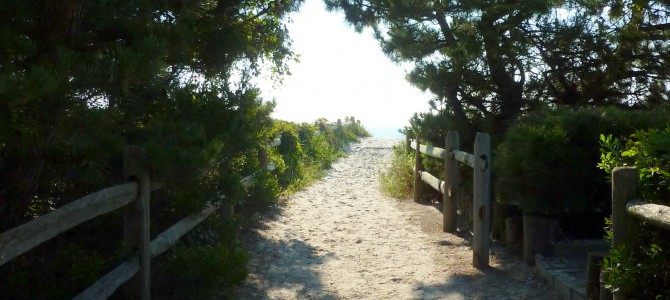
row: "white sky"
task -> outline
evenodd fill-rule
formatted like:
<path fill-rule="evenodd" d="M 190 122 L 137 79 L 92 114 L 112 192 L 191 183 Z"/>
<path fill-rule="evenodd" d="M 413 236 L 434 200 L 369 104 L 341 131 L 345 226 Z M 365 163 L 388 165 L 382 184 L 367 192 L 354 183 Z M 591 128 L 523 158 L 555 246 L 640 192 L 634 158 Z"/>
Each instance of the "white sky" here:
<path fill-rule="evenodd" d="M 405 79 L 405 70 L 392 62 L 383 54 L 377 42 L 369 31 L 359 34 L 346 24 L 342 13 L 329 13 L 321 0 L 307 0 L 298 13 L 292 16 L 293 23 L 288 24 L 290 35 L 293 40 L 294 51 L 300 55 L 300 63 L 291 65 L 291 76 L 285 77 L 282 87 L 273 87 L 272 82 L 262 80 L 257 83 L 262 92 L 263 99 L 276 99 L 277 105 L 272 116 L 278 119 L 297 122 L 311 122 L 322 117 L 334 121 L 350 115 L 356 117 L 367 128 L 400 128 L 408 124 L 409 118 L 416 112 L 429 111 L 428 101 L 431 95 L 411 86 Z"/>

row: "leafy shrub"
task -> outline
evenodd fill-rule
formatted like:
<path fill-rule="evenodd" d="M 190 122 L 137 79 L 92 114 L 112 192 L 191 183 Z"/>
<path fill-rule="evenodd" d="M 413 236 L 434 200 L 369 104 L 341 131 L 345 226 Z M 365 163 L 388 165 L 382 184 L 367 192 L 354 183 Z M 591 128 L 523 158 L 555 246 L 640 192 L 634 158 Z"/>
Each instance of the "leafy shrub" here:
<path fill-rule="evenodd" d="M 287 187 L 291 185 L 299 184 L 299 182 L 304 176 L 303 154 L 302 147 L 295 131 L 293 127 L 285 127 L 281 133 L 281 143 L 278 147 L 279 152 L 281 155 L 285 165 L 285 169 L 281 173 L 278 178 L 280 185 L 284 187 Z"/>
<path fill-rule="evenodd" d="M 178 247 L 172 252 L 172 256 L 167 266 L 167 270 L 178 284 L 172 296 L 176 298 L 193 298 L 200 299 L 210 297 L 212 293 L 231 286 L 241 284 L 245 279 L 248 273 L 246 265 L 248 258 L 247 254 L 240 248 L 234 245 L 229 245 L 220 243 L 214 246 L 198 246 Z"/>
<path fill-rule="evenodd" d="M 274 205 L 281 191 L 281 188 L 276 177 L 269 172 L 257 172 L 254 178 L 254 184 L 249 190 L 249 195 L 246 204 L 253 207 L 260 208 L 268 207 Z"/>
<path fill-rule="evenodd" d="M 371 137 L 371 135 L 361 124 L 360 120 L 356 120 L 353 116 L 349 116 L 345 117 L 345 122 L 351 124 L 348 129 L 355 137 Z"/>
<path fill-rule="evenodd" d="M 276 173 L 281 189 L 289 193 L 300 189 L 322 176 L 325 172 L 338 157 L 344 155 L 345 147 L 348 143 L 355 142 L 359 137 L 370 136 L 358 121 L 346 126 L 337 126 L 325 119 L 318 119 L 312 124 L 303 123 L 299 124 L 279 120 L 275 120 L 273 130 L 268 136 L 272 139 L 280 137 L 282 141 L 278 147 L 269 150 L 269 161 L 277 166 Z"/>
<path fill-rule="evenodd" d="M 6 284 L 15 290 L 0 290 L 0 298 L 5 299 L 70 299 L 84 287 L 89 286 L 104 274 L 105 261 L 99 253 L 95 251 L 85 250 L 81 245 L 74 243 L 66 243 L 61 250 L 48 261 L 40 260 L 38 265 L 41 271 L 46 269 L 47 272 L 39 273 L 35 269 L 17 268 L 8 274 Z"/>
<path fill-rule="evenodd" d="M 413 152 L 407 152 L 404 143 L 393 147 L 393 151 L 391 161 L 385 170 L 381 171 L 380 177 L 380 184 L 382 192 L 387 195 L 399 199 L 406 199 L 412 195 L 413 189 L 413 167 L 415 163 Z"/>
<path fill-rule="evenodd" d="M 660 109 L 653 111 L 635 111 L 612 108 L 582 109 L 558 108 L 540 111 L 526 115 L 510 126 L 503 140 L 494 153 L 493 160 L 496 179 L 495 191 L 498 201 L 509 204 L 518 204 L 524 213 L 544 214 L 558 217 L 562 234 L 576 238 L 594 238 L 603 234 L 603 219 L 611 213 L 610 187 L 606 178 L 598 168 L 599 154 L 598 138 L 601 134 L 628 135 L 634 132 L 638 128 L 663 128 L 668 120 L 667 111 Z"/>
<path fill-rule="evenodd" d="M 652 226 L 644 226 L 640 233 L 640 240 L 645 242 L 637 249 L 629 249 L 625 247 L 614 248 L 610 253 L 610 258 L 603 260 L 606 287 L 612 291 L 617 290 L 629 295 L 649 299 L 654 298 L 659 299 L 670 292 L 670 270 L 666 269 L 670 262 L 670 233 L 663 231 Z M 639 171 L 638 192 L 646 202 L 670 205 L 670 125 L 663 130 L 653 129 L 637 131 L 629 137 L 616 138 L 611 135 L 600 135 L 601 155 L 601 162 L 597 165 L 610 175 L 614 167 L 627 165 L 635 166 Z M 612 232 L 607 232 L 610 237 Z"/>

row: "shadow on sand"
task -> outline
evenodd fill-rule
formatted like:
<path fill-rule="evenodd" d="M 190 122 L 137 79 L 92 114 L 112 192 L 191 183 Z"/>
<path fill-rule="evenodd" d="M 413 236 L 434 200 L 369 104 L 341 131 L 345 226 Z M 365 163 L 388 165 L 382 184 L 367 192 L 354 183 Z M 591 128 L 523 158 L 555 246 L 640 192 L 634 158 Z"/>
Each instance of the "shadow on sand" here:
<path fill-rule="evenodd" d="M 282 213 L 280 208 L 265 214 L 264 221 L 258 222 L 249 230 L 244 233 L 250 251 L 249 276 L 243 286 L 233 291 L 232 299 L 270 299 L 268 293 L 273 292 L 273 299 L 278 297 L 277 291 L 285 290 L 292 292 L 285 295 L 294 295 L 301 299 L 313 298 L 331 300 L 340 298 L 327 290 L 317 271 L 318 266 L 335 257 L 333 253 L 313 246 L 306 241 L 295 239 L 287 239 L 272 240 L 263 236 L 260 231 L 267 228 L 267 221 L 277 218 Z"/>

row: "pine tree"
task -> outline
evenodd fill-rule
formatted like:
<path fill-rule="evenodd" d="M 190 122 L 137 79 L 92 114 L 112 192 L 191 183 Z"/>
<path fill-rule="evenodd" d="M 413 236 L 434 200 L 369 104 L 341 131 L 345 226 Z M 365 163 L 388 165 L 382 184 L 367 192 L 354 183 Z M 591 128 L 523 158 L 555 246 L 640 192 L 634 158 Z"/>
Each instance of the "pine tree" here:
<path fill-rule="evenodd" d="M 211 190 L 213 185 L 204 175 L 231 165 L 232 160 L 250 147 L 258 137 L 257 117 L 270 115 L 259 99 L 257 91 L 246 83 L 247 75 L 233 86 L 233 74 L 254 74 L 263 61 L 272 64 L 278 73 L 286 72 L 286 62 L 294 58 L 284 23 L 288 13 L 297 10 L 301 1 L 211 1 L 207 0 L 175 1 L 85 1 L 79 0 L 29 1 L 17 0 L 4 2 L 0 10 L 0 84 L 0 232 L 99 187 L 124 180 L 120 175 L 120 156 L 124 144 L 142 145 L 152 152 L 150 164 L 159 179 L 175 180 L 177 174 L 192 174 L 189 179 Z"/>

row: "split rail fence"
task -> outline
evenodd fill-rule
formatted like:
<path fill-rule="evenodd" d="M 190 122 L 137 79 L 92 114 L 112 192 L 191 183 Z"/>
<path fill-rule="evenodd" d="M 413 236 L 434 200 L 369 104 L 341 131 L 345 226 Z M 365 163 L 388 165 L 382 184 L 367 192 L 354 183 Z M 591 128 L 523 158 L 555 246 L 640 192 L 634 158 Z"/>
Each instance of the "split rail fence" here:
<path fill-rule="evenodd" d="M 453 233 L 457 231 L 457 208 L 458 198 L 460 194 L 458 190 L 460 179 L 458 168 L 458 162 L 473 168 L 473 267 L 478 268 L 484 268 L 489 266 L 489 243 L 491 220 L 490 216 L 491 212 L 491 162 L 490 136 L 485 133 L 477 133 L 474 148 L 474 155 L 460 150 L 459 135 L 457 131 L 449 131 L 445 143 L 445 149 L 420 144 L 420 139 L 408 140 L 408 146 L 415 150 L 414 185 L 414 202 L 420 202 L 424 182 L 432 187 L 443 195 L 443 231 Z M 430 157 L 444 160 L 445 170 L 444 181 L 422 169 L 422 153 Z"/>
<path fill-rule="evenodd" d="M 617 167 L 612 172 L 612 247 L 624 246 L 633 251 L 637 251 L 641 242 L 639 235 L 641 227 L 640 222 L 644 222 L 649 225 L 662 229 L 666 231 L 670 231 L 670 207 L 662 205 L 647 203 L 639 199 L 637 192 L 638 172 L 636 168 L 632 167 Z M 587 273 L 587 296 L 592 299 L 597 299 L 598 295 L 604 296 L 603 288 L 600 287 L 599 281 L 600 269 L 598 265 L 602 259 L 602 255 L 597 253 L 589 256 L 589 261 Z M 627 295 L 619 293 L 614 293 L 614 299 L 627 299 L 636 295 Z"/>
<path fill-rule="evenodd" d="M 148 171 L 142 167 L 143 150 L 136 146 L 127 146 L 124 150 L 124 175 L 130 182 L 101 190 L 80 198 L 34 220 L 0 234 L 0 265 L 1 265 L 64 232 L 84 222 L 117 209 L 124 209 L 124 242 L 133 249 L 137 249 L 138 253 L 101 278 L 73 299 L 95 299 L 108 298 L 123 284 L 130 281 L 131 287 L 130 291 L 135 299 L 150 299 L 150 259 L 165 252 L 174 246 L 180 238 L 220 208 L 221 203 L 209 203 L 200 212 L 184 218 L 160 234 L 150 241 L 149 222 L 150 192 L 160 189 L 161 185 L 150 181 Z M 259 147 L 259 161 L 272 171 L 275 165 L 267 164 L 266 147 Z M 253 174 L 241 180 L 246 187 L 254 183 Z M 275 139 L 268 145 L 277 146 L 281 144 L 281 139 Z M 265 135 L 265 144 L 269 144 Z"/>

